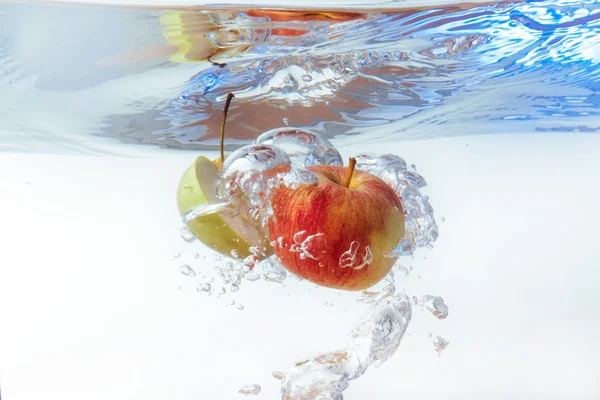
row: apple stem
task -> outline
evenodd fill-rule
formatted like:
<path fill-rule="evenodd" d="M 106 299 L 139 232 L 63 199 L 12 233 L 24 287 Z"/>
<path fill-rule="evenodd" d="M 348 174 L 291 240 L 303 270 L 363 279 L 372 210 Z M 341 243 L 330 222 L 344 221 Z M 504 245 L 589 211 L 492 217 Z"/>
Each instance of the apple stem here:
<path fill-rule="evenodd" d="M 356 160 L 354 157 L 350 157 L 348 170 L 343 186 L 347 188 L 349 188 L 349 187 L 356 164 Z"/>
<path fill-rule="evenodd" d="M 235 97 L 233 93 L 228 93 L 224 108 L 223 114 L 222 116 L 220 136 L 220 157 L 221 165 L 223 165 L 224 161 L 224 150 L 225 128 L 225 124 L 228 111 L 231 102 L 234 97 Z"/>

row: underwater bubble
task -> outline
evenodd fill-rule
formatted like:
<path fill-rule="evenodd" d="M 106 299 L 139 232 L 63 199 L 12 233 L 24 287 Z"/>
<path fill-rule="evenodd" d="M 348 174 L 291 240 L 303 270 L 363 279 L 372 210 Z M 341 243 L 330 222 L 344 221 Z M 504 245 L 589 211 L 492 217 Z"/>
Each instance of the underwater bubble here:
<path fill-rule="evenodd" d="M 441 352 L 447 348 L 450 343 L 441 337 L 440 336 L 436 336 L 433 340 L 434 348 L 438 354 L 439 355 L 441 355 Z"/>
<path fill-rule="evenodd" d="M 225 180 L 237 176 L 243 172 L 254 170 L 259 171 L 265 171 L 280 168 L 284 170 L 289 170 L 290 160 L 287 154 L 281 149 L 275 146 L 271 146 L 267 144 L 252 144 L 240 148 L 229 155 L 225 160 L 219 172 L 219 180 Z"/>
<path fill-rule="evenodd" d="M 183 240 L 188 243 L 191 243 L 195 241 L 196 239 L 196 237 L 186 228 L 188 227 L 181 227 L 180 230 L 180 235 Z"/>
<path fill-rule="evenodd" d="M 210 292 L 212 288 L 210 283 L 205 282 L 198 285 L 197 290 L 199 292 L 206 292 L 210 293 Z"/>
<path fill-rule="evenodd" d="M 245 395 L 258 395 L 261 391 L 261 386 L 257 384 L 248 384 L 250 385 L 246 385 L 239 389 L 239 393 Z"/>
<path fill-rule="evenodd" d="M 356 161 L 356 168 L 362 170 L 366 171 L 378 176 L 383 172 L 389 169 L 393 169 L 399 172 L 407 170 L 407 165 L 404 159 L 396 155 L 392 154 L 377 155 L 373 154 L 360 154 L 355 157 Z"/>
<path fill-rule="evenodd" d="M 398 274 L 402 279 L 406 279 L 410 273 L 410 269 L 408 267 L 400 265 L 399 265 L 395 268 L 398 273 Z"/>
<path fill-rule="evenodd" d="M 287 276 L 287 272 L 275 256 L 272 256 L 260 262 L 260 265 L 262 269 L 262 275 L 264 280 L 270 282 L 283 283 Z"/>
<path fill-rule="evenodd" d="M 303 168 L 312 165 L 343 165 L 343 161 L 340 154 L 330 142 L 325 138 L 313 132 L 297 128 L 287 127 L 285 128 L 279 128 L 268 131 L 262 134 L 256 139 L 255 143 L 260 144 L 267 144 L 276 146 L 282 149 L 286 152 L 295 168 Z"/>
<path fill-rule="evenodd" d="M 348 381 L 356 378 L 363 374 L 365 370 L 355 354 L 351 350 L 343 349 L 335 352 L 320 354 L 297 363 L 287 369 L 281 387 L 282 399 L 342 399 L 342 393 L 348 386 Z"/>
<path fill-rule="evenodd" d="M 411 237 L 403 237 L 399 242 L 396 248 L 392 253 L 392 254 L 396 254 L 402 256 L 412 255 L 414 251 L 414 243 Z"/>
<path fill-rule="evenodd" d="M 439 319 L 443 319 L 447 318 L 449 310 L 448 306 L 445 303 L 442 297 L 428 295 L 424 295 L 421 301 L 424 306 L 436 317 Z"/>
<path fill-rule="evenodd" d="M 283 150 L 277 147 L 264 144 L 255 144 L 242 147 L 227 157 L 217 177 L 216 184 L 216 191 L 219 198 L 226 200 L 230 207 L 236 210 L 249 221 L 256 221 L 257 227 L 265 228 L 272 213 L 270 200 L 272 192 L 279 184 L 278 174 L 291 170 L 291 163 L 289 158 Z"/>
<path fill-rule="evenodd" d="M 405 294 L 401 293 L 395 296 L 386 298 L 378 303 L 374 304 L 352 329 L 349 342 L 352 350 L 356 352 L 361 364 L 366 368 L 371 365 L 379 366 L 392 356 L 398 348 L 409 324 L 412 316 L 412 308 L 408 298 Z"/>
<path fill-rule="evenodd" d="M 180 273 L 182 273 L 184 275 L 191 277 L 195 277 L 196 275 L 196 273 L 190 265 L 185 264 L 180 266 Z"/>
<path fill-rule="evenodd" d="M 281 380 L 285 379 L 285 374 L 281 372 L 277 371 L 274 371 L 270 374 L 276 379 Z"/>
<path fill-rule="evenodd" d="M 305 230 L 295 233 L 293 237 L 294 243 L 290 247 L 288 251 L 298 253 L 301 259 L 309 258 L 315 260 L 320 260 L 327 252 L 327 248 L 325 235 L 322 233 L 317 233 L 310 235 Z"/>
<path fill-rule="evenodd" d="M 375 285 L 361 292 L 361 298 L 358 299 L 357 302 L 368 304 L 376 303 L 394 294 L 396 289 L 394 284 L 393 277 L 379 281 L 376 285 Z"/>
<path fill-rule="evenodd" d="M 424 178 L 419 174 L 418 173 L 406 170 L 407 171 L 403 171 L 403 175 L 406 180 L 413 185 L 418 188 L 421 188 L 427 186 L 427 184 Z"/>
<path fill-rule="evenodd" d="M 319 182 L 317 177 L 312 171 L 305 169 L 295 169 L 288 172 L 279 175 L 279 179 L 280 183 L 287 187 L 291 189 L 296 189 L 302 185 L 313 185 Z M 274 247 L 277 243 L 272 244 Z"/>
<path fill-rule="evenodd" d="M 260 279 L 261 277 L 262 276 L 258 273 L 254 272 L 250 273 L 245 275 L 245 279 L 249 281 L 256 281 Z"/>

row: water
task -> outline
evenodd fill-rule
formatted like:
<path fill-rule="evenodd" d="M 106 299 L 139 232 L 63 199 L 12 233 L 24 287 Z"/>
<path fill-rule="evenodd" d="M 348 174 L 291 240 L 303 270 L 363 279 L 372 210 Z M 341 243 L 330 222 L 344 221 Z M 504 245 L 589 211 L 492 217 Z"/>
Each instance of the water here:
<path fill-rule="evenodd" d="M 146 143 L 179 148 L 214 148 L 218 143 L 218 125 L 227 92 L 237 93 L 229 117 L 228 149 L 249 142 L 265 131 L 284 126 L 308 126 L 328 137 L 366 134 L 380 138 L 406 138 L 506 132 L 596 132 L 594 117 L 598 117 L 597 1 L 560 2 L 540 1 L 392 10 L 354 9 L 317 16 L 307 12 L 283 16 L 227 8 L 191 11 L 170 11 L 13 4 L 2 6 L 2 56 L 0 82 L 3 86 L 1 109 L 2 147 L 10 151 L 87 153 L 112 152 L 111 142 L 97 137 L 113 137 L 128 143 Z M 227 63 L 227 67 L 194 61 L 215 52 L 210 60 Z M 285 111 L 293 105 L 294 113 Z"/>
<path fill-rule="evenodd" d="M 250 384 L 242 387 L 239 391 L 240 394 L 247 395 L 257 395 L 259 394 L 261 390 L 261 386 L 257 384 Z"/>
<path fill-rule="evenodd" d="M 0 194 L 4 202 L 0 210 L 0 379 L 5 397 L 24 399 L 241 398 L 243 394 L 273 399 L 515 398 L 597 398 L 600 354 L 595 343 L 600 331 L 595 227 L 600 224 L 598 172 L 600 5 L 597 1 L 439 4 L 423 1 L 408 3 L 329 3 L 334 11 L 310 3 L 282 12 L 223 5 L 191 8 L 130 0 L 130 7 L 11 3 L 0 5 Z M 269 250 L 283 248 L 283 237 L 252 241 L 247 253 L 234 249 L 218 256 L 182 225 L 218 212 L 227 221 L 242 218 L 262 239 L 273 212 L 269 199 L 279 188 L 297 189 L 316 182 L 307 165 L 347 165 L 350 156 L 357 158 L 357 168 L 378 175 L 401 198 L 407 235 L 385 256 L 396 263 L 386 277 L 366 290 L 347 292 L 318 286 L 287 271 Z M 196 206 L 181 219 L 175 197 L 180 177 L 199 155 L 217 160 L 222 108 L 229 92 L 235 93 L 226 124 L 224 168 L 215 173 L 217 203 Z M 299 258 L 326 268 L 328 237 L 323 232 L 296 231 L 288 249 Z M 350 244 L 340 260 L 360 271 L 375 262 L 371 248 Z M 224 224 L 209 227 L 218 235 Z"/>

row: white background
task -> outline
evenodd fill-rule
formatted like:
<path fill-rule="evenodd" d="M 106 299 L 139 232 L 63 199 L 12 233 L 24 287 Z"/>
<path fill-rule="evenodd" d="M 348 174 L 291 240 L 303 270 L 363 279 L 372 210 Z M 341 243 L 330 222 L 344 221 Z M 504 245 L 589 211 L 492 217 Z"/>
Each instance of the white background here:
<path fill-rule="evenodd" d="M 198 153 L 135 149 L 141 156 L 126 158 L 1 154 L 0 161 L 0 383 L 3 400 L 239 399 L 238 388 L 247 383 L 260 383 L 263 389 L 257 398 L 276 400 L 280 384 L 269 374 L 313 354 L 344 347 L 346 335 L 361 309 L 353 302 L 357 295 L 340 294 L 289 279 L 285 285 L 245 282 L 239 292 L 217 300 L 195 290 L 201 279 L 182 276 L 177 270 L 183 262 L 206 274 L 212 270 L 213 258 L 199 243 L 187 244 L 180 239 L 174 192 L 178 179 Z M 450 316 L 442 322 L 417 308 L 399 351 L 383 367 L 371 369 L 345 391 L 345 399 L 600 399 L 600 325 L 598 228 L 600 224 L 600 135 L 519 135 L 515 134 L 415 141 L 361 143 L 351 137 L 336 141 L 344 158 L 361 151 L 392 152 L 415 164 L 430 184 L 427 190 L 440 224 L 440 238 L 433 250 L 420 252 L 409 264 L 415 267 L 403 289 L 410 295 L 442 295 L 450 307 Z M 429 331 L 450 341 L 450 346 L 438 358 L 427 335 Z M 226 304 L 232 299 L 246 307 L 242 312 Z M 334 302 L 334 307 L 323 306 L 323 299 Z"/>

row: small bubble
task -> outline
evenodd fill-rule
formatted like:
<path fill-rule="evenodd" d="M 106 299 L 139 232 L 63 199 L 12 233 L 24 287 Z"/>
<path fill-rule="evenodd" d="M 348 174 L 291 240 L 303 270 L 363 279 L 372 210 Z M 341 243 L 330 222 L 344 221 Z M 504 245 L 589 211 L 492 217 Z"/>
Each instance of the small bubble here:
<path fill-rule="evenodd" d="M 447 348 L 450 343 L 441 337 L 437 335 L 433 342 L 435 350 L 438 352 L 438 355 L 441 355 L 441 352 L 446 348 Z"/>
<path fill-rule="evenodd" d="M 311 82 L 313 80 L 312 76 L 308 74 L 304 74 L 302 77 L 302 80 L 305 82 Z"/>
<path fill-rule="evenodd" d="M 213 283 L 214 282 L 214 278 L 212 276 L 210 279 L 209 277 L 209 282 Z"/>
<path fill-rule="evenodd" d="M 180 235 L 183 240 L 188 243 L 191 243 L 195 241 L 197 239 L 196 238 L 186 227 L 182 227 L 180 231 Z"/>
<path fill-rule="evenodd" d="M 233 300 L 229 302 L 229 305 L 235 305 L 235 301 Z"/>
<path fill-rule="evenodd" d="M 415 171 L 417 171 L 417 168 L 415 164 L 411 164 L 410 167 Z"/>
<path fill-rule="evenodd" d="M 226 291 L 225 287 L 221 287 L 219 291 L 219 295 L 223 295 L 227 292 Z"/>
<path fill-rule="evenodd" d="M 285 125 L 287 126 L 289 122 L 289 119 L 286 117 L 284 117 L 283 120 L 284 125 Z"/>
<path fill-rule="evenodd" d="M 200 254 L 196 253 L 195 252 L 194 259 L 198 259 L 199 257 L 199 255 Z"/>
<path fill-rule="evenodd" d="M 240 310 L 244 310 L 244 306 L 240 304 L 240 305 L 237 306 L 237 309 Z"/>
<path fill-rule="evenodd" d="M 181 290 L 182 286 L 181 288 L 181 285 L 178 285 L 177 288 L 177 290 Z"/>
<path fill-rule="evenodd" d="M 259 394 L 261 390 L 261 386 L 257 384 L 250 384 L 242 387 L 239 391 L 240 394 L 249 395 L 257 395 Z"/>
<path fill-rule="evenodd" d="M 175 253 L 174 255 L 174 259 L 175 257 L 176 259 L 180 257 L 182 255 L 179 253 Z"/>
<path fill-rule="evenodd" d="M 230 291 L 233 292 L 237 292 L 239 290 L 239 286 L 235 284 L 232 284 L 230 288 Z"/>
<path fill-rule="evenodd" d="M 245 278 L 249 281 L 256 281 L 260 279 L 261 275 L 257 273 L 253 273 L 245 276 Z"/>
<path fill-rule="evenodd" d="M 230 253 L 233 258 L 238 258 L 238 254 L 237 250 L 233 249 L 232 249 Z"/>
<path fill-rule="evenodd" d="M 439 319 L 443 319 L 447 318 L 449 311 L 449 307 L 445 303 L 442 297 L 429 295 L 423 295 L 421 302 L 433 315 Z"/>
<path fill-rule="evenodd" d="M 285 374 L 279 371 L 273 371 L 272 374 L 272 376 L 276 379 L 280 380 L 284 380 L 285 378 Z"/>
<path fill-rule="evenodd" d="M 180 266 L 180 273 L 182 273 L 184 275 L 191 277 L 195 277 L 196 275 L 196 273 L 189 265 L 185 264 Z"/>
<path fill-rule="evenodd" d="M 209 283 L 204 282 L 197 286 L 197 291 L 200 292 L 208 292 L 210 293 L 212 287 L 211 286 Z"/>
<path fill-rule="evenodd" d="M 441 221 L 444 222 L 446 221 L 445 217 L 441 217 Z"/>

